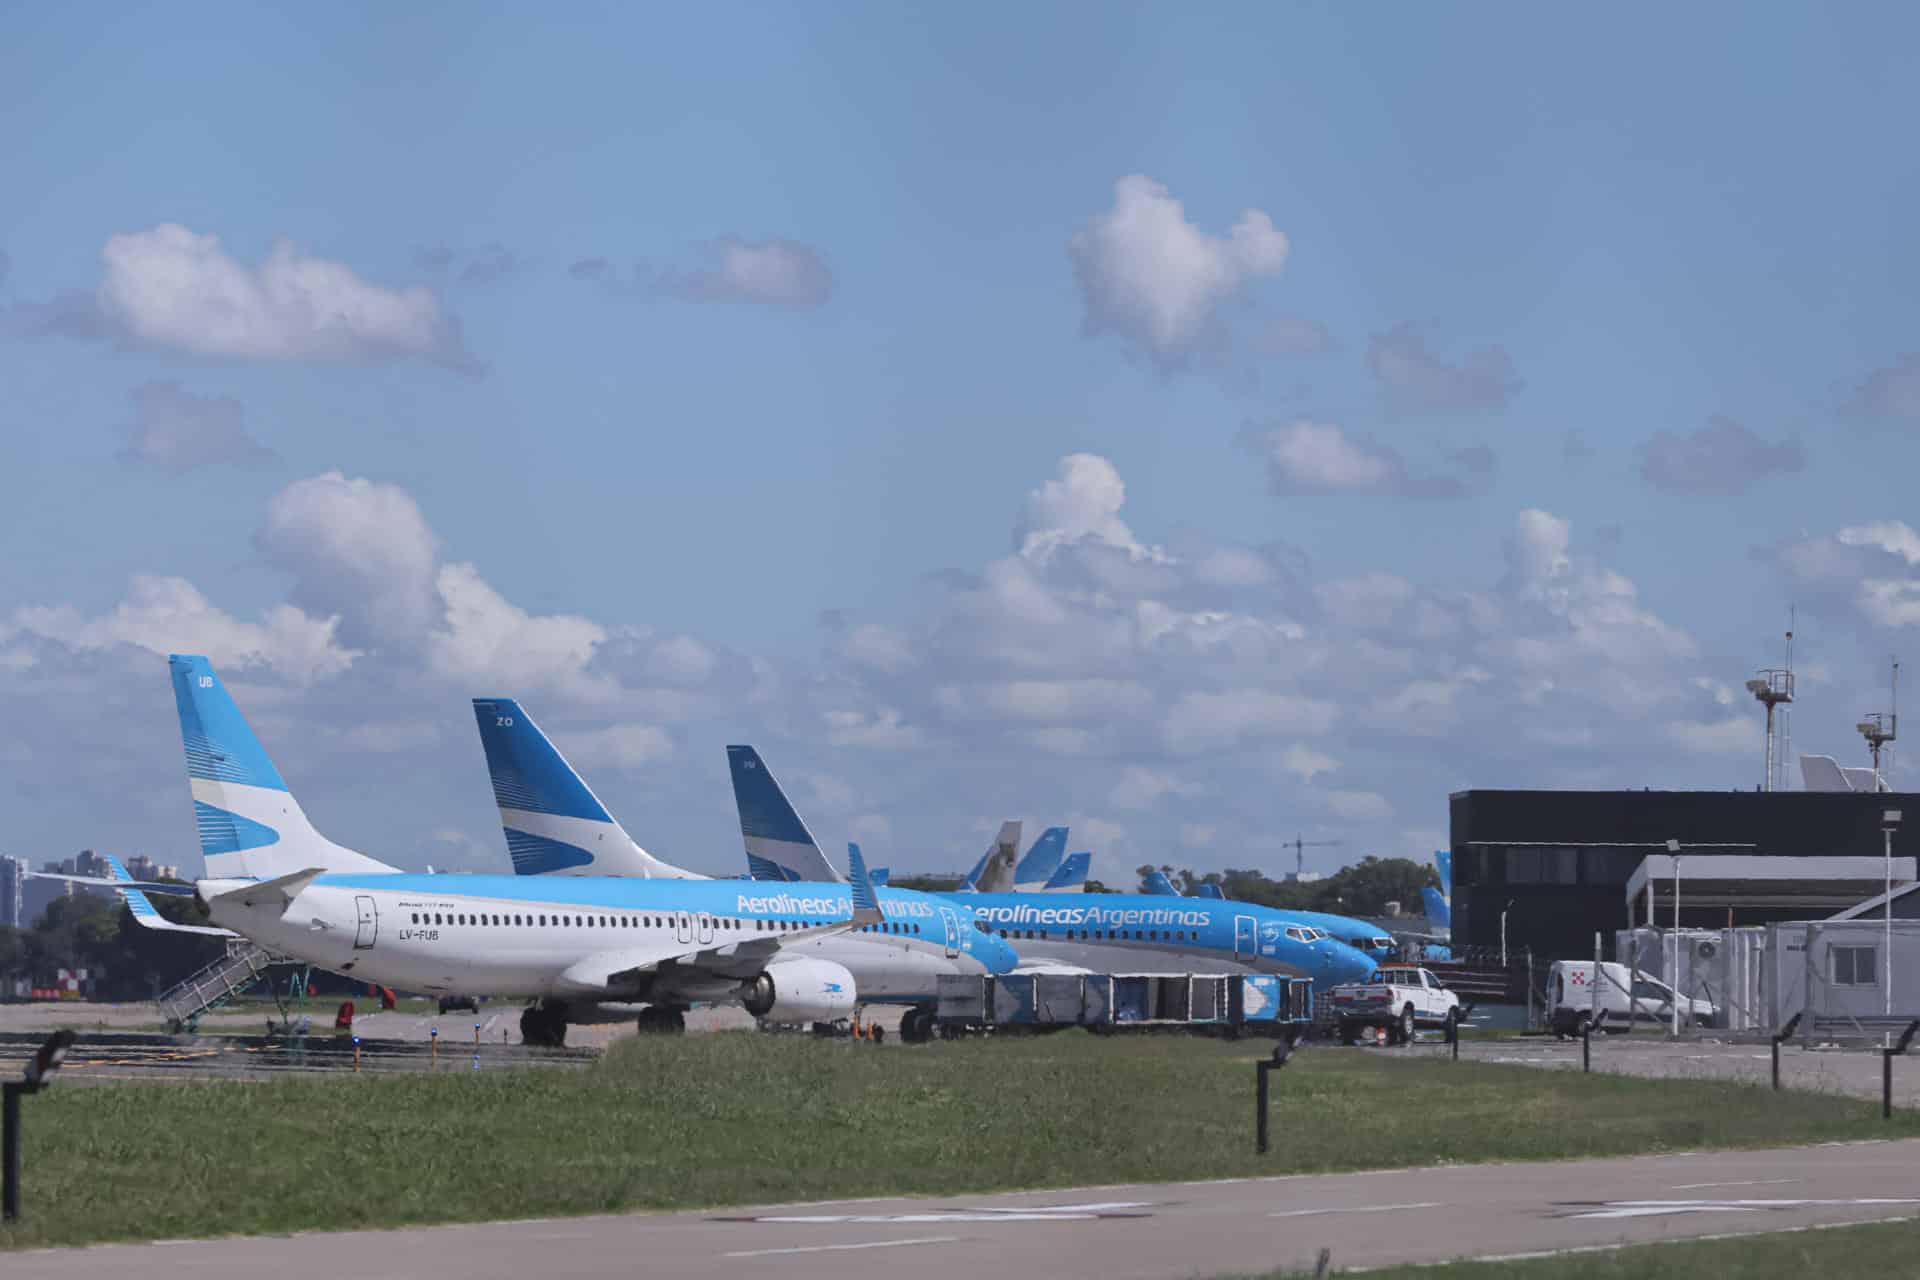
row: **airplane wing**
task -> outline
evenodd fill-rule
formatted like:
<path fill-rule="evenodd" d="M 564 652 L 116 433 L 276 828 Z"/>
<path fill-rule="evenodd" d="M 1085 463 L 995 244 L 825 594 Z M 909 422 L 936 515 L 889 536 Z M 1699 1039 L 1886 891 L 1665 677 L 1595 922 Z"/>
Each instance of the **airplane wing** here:
<path fill-rule="evenodd" d="M 848 844 L 852 914 L 848 919 L 774 935 L 761 936 L 715 947 L 690 950 L 670 942 L 650 947 L 628 947 L 597 953 L 583 958 L 563 971 L 555 985 L 556 994 L 607 995 L 631 991 L 642 979 L 670 968 L 700 975 L 744 980 L 760 973 L 782 950 L 807 942 L 858 930 L 883 921 L 876 894 L 857 844 Z"/>

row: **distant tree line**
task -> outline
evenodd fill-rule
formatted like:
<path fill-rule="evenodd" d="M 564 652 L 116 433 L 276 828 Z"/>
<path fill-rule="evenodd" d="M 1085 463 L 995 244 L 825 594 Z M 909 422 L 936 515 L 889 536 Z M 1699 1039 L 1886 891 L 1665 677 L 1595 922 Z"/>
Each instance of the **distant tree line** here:
<path fill-rule="evenodd" d="M 139 926 L 119 898 L 82 892 L 53 900 L 38 921 L 28 928 L 0 927 L 0 974 L 8 993 L 19 979 L 40 987 L 53 986 L 59 970 L 87 970 L 94 981 L 96 998 L 123 1001 L 147 999 L 219 958 L 224 947 L 221 938 L 159 931 Z M 155 895 L 153 899 L 162 914 L 181 923 L 206 924 L 196 904 L 184 897 Z"/>

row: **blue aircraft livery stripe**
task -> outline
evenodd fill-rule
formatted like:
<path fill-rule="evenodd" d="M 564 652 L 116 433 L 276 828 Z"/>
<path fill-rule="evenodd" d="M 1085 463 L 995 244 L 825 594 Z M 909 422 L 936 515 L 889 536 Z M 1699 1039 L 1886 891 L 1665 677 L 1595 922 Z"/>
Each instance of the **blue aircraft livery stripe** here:
<path fill-rule="evenodd" d="M 196 823 L 203 855 L 212 855 L 238 852 L 273 845 L 280 840 L 279 832 L 273 828 L 226 810 L 195 800 L 194 805 Z"/>
<path fill-rule="evenodd" d="M 610 814 L 516 701 L 503 698 L 474 699 L 473 705 L 496 801 L 500 808 L 611 823 Z"/>
<path fill-rule="evenodd" d="M 593 863 L 593 855 L 586 849 L 564 842 L 518 830 L 511 827 L 504 827 L 511 860 L 517 875 L 540 875 Z"/>
<path fill-rule="evenodd" d="M 205 656 L 175 654 L 168 660 L 190 778 L 287 791 L 287 787 Z"/>

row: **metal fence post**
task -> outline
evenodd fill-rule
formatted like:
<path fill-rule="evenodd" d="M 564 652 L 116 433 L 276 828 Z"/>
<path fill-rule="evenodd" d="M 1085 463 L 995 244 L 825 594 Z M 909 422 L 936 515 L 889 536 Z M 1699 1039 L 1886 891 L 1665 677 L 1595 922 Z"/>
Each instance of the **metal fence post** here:
<path fill-rule="evenodd" d="M 1275 1046 L 1271 1057 L 1256 1062 L 1256 1149 L 1258 1154 L 1266 1154 L 1269 1149 L 1269 1072 L 1285 1067 L 1297 1046 L 1298 1029 L 1285 1034 Z"/>
<path fill-rule="evenodd" d="M 1910 1022 L 1895 1044 L 1882 1049 L 1883 1059 L 1883 1119 L 1890 1119 L 1892 1114 L 1892 1063 L 1894 1057 L 1905 1053 L 1916 1032 L 1920 1030 L 1920 1018 Z"/>
<path fill-rule="evenodd" d="M 1782 1043 L 1793 1036 L 1795 1028 L 1803 1015 L 1804 1010 L 1790 1018 L 1771 1038 L 1771 1058 L 1772 1088 L 1777 1092 L 1780 1087 L 1780 1048 Z"/>
<path fill-rule="evenodd" d="M 1266 1154 L 1269 1149 L 1269 1073 L 1273 1064 L 1268 1060 L 1263 1059 L 1256 1064 L 1257 1077 L 1256 1096 L 1256 1154 Z"/>
<path fill-rule="evenodd" d="M 20 1148 L 20 1098 L 26 1087 L 19 1082 L 9 1081 L 3 1084 L 4 1095 L 0 1105 L 0 1183 L 0 1218 L 10 1222 L 19 1219 Z"/>

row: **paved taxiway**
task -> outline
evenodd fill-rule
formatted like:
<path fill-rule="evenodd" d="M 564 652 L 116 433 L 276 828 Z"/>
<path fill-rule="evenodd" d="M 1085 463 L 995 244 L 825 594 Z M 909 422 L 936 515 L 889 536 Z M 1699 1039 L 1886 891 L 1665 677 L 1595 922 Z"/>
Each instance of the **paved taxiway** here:
<path fill-rule="evenodd" d="M 697 1277 L 773 1276 L 897 1277 L 905 1266 L 920 1280 L 976 1280 L 983 1268 L 1004 1274 L 1136 1278 L 1186 1277 L 1312 1264 L 1321 1246 L 1332 1247 L 1335 1265 L 1353 1267 L 1602 1246 L 1920 1216 L 1920 1139 L 1777 1150 L 1089 1188 L 932 1199 L 880 1199 L 672 1214 L 579 1218 L 350 1233 L 146 1244 L 4 1255 L 7 1280 L 85 1280 L 115 1274 L 212 1280 L 335 1280 L 342 1275 L 499 1280 L 647 1273 Z"/>

